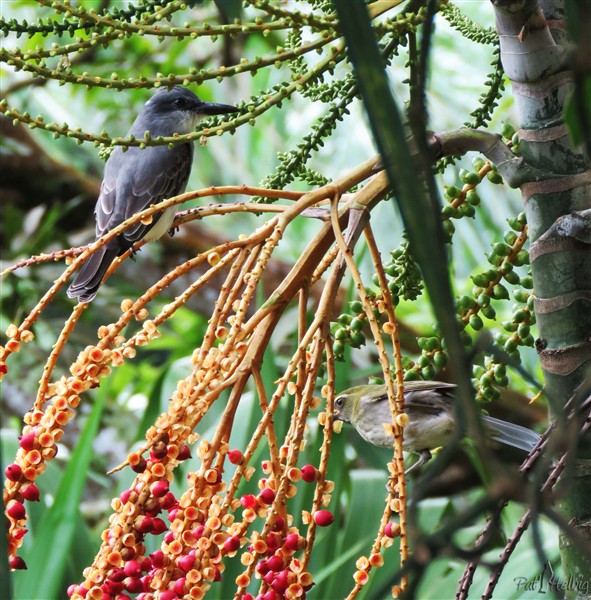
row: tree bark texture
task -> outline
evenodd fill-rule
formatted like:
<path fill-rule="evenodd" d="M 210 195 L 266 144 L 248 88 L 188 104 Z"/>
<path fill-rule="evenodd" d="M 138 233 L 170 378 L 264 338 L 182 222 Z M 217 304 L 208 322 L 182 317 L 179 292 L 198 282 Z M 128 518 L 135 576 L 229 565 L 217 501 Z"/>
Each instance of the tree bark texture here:
<path fill-rule="evenodd" d="M 563 118 L 564 106 L 573 90 L 573 79 L 569 63 L 570 50 L 566 33 L 564 0 L 492 0 L 500 39 L 503 67 L 511 83 L 519 120 L 519 149 L 528 177 L 518 183 L 525 206 L 530 236 L 530 258 L 534 285 L 536 317 L 539 329 L 537 348 L 544 374 L 546 390 L 553 417 L 561 420 L 563 406 L 578 388 L 584 398 L 589 395 L 591 376 L 591 166 L 581 149 L 573 148 Z M 569 522 L 587 537 L 591 537 L 591 438 L 586 436 L 578 441 L 572 479 L 563 491 L 562 508 Z M 591 581 L 591 563 L 566 536 L 561 537 L 561 552 L 565 579 Z M 576 597 L 576 591 L 567 591 L 567 597 Z"/>

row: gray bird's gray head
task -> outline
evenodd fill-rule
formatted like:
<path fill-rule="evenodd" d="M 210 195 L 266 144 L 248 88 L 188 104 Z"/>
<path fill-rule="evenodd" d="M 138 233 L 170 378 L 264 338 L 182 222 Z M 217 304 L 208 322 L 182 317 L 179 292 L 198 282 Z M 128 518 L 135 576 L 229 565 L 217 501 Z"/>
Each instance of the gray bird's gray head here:
<path fill-rule="evenodd" d="M 142 136 L 148 129 L 153 136 L 163 135 L 169 136 L 175 133 L 184 134 L 193 132 L 199 120 L 207 116 L 240 112 L 233 106 L 224 104 L 205 102 L 188 89 L 180 86 L 175 86 L 170 90 L 163 88 L 157 91 L 145 104 L 130 132 L 137 136 Z"/>

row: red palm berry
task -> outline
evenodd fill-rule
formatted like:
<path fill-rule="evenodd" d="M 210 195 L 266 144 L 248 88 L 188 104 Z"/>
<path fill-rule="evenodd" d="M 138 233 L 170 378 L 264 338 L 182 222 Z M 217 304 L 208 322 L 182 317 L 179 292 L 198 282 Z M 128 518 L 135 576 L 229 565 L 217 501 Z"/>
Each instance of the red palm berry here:
<path fill-rule="evenodd" d="M 151 584 L 153 579 L 153 574 L 148 574 L 144 576 L 140 579 L 140 580 L 143 586 L 143 592 L 148 593 L 152 592 L 151 588 Z M 148 596 L 151 598 L 154 596 Z"/>
<path fill-rule="evenodd" d="M 285 520 L 279 515 L 278 515 L 273 526 L 274 531 L 282 531 L 284 528 L 285 524 Z"/>
<path fill-rule="evenodd" d="M 241 451 L 236 449 L 235 450 L 231 450 L 227 453 L 228 459 L 231 463 L 236 465 L 241 463 L 243 459 L 243 455 Z"/>
<path fill-rule="evenodd" d="M 15 540 L 19 540 L 23 538 L 28 531 L 28 529 L 22 528 L 15 530 L 14 531 L 12 535 Z"/>
<path fill-rule="evenodd" d="M 192 456 L 189 447 L 185 444 L 183 444 L 180 448 L 177 456 L 177 460 L 182 461 L 192 458 Z"/>
<path fill-rule="evenodd" d="M 142 573 L 141 563 L 135 560 L 130 560 L 125 564 L 123 568 L 126 575 L 130 577 L 140 577 Z"/>
<path fill-rule="evenodd" d="M 22 475 L 22 468 L 18 464 L 14 463 L 7 466 L 5 470 L 5 475 L 8 480 L 14 482 L 18 481 Z"/>
<path fill-rule="evenodd" d="M 27 566 L 24 560 L 19 556 L 13 556 L 15 557 L 11 557 L 9 563 L 10 569 L 17 570 L 26 570 Z"/>
<path fill-rule="evenodd" d="M 174 506 L 177 504 L 176 498 L 172 492 L 168 491 L 164 496 L 162 500 L 160 505 L 163 510 L 169 510 Z"/>
<path fill-rule="evenodd" d="M 154 526 L 153 523 L 153 518 L 149 516 L 144 516 L 140 523 L 137 527 L 138 532 L 142 534 L 146 534 L 152 531 Z"/>
<path fill-rule="evenodd" d="M 153 535 L 159 535 L 163 533 L 168 530 L 168 526 L 164 520 L 158 517 L 153 519 L 153 528 L 151 532 L 149 532 Z"/>
<path fill-rule="evenodd" d="M 15 501 L 8 507 L 6 513 L 15 520 L 19 520 L 25 518 L 26 512 L 24 505 L 21 502 Z"/>
<path fill-rule="evenodd" d="M 160 592 L 159 596 L 160 600 L 174 600 L 178 599 L 178 594 L 173 590 L 165 590 L 161 592 Z"/>
<path fill-rule="evenodd" d="M 133 471 L 137 473 L 141 473 L 145 471 L 147 464 L 146 460 L 142 457 L 140 457 L 139 461 L 135 464 L 131 464 L 131 467 Z"/>
<path fill-rule="evenodd" d="M 290 550 L 294 550 L 294 551 L 298 550 L 300 536 L 296 533 L 291 533 L 286 536 L 283 541 L 284 547 Z"/>
<path fill-rule="evenodd" d="M 19 437 L 19 444 L 22 449 L 28 452 L 34 449 L 36 444 L 35 435 L 32 431 L 29 433 Z"/>
<path fill-rule="evenodd" d="M 274 572 L 278 572 L 284 569 L 284 561 L 280 556 L 274 555 L 267 559 L 266 564 L 269 569 Z"/>
<path fill-rule="evenodd" d="M 274 579 L 271 583 L 271 587 L 279 594 L 283 594 L 289 585 L 287 577 L 288 577 L 288 570 L 283 570 L 275 575 Z"/>
<path fill-rule="evenodd" d="M 159 460 L 163 458 L 167 455 L 168 450 L 167 445 L 162 441 L 158 441 L 152 448 L 150 452 L 150 458 L 153 460 Z"/>
<path fill-rule="evenodd" d="M 228 552 L 233 552 L 237 551 L 240 547 L 240 538 L 236 536 L 230 536 L 224 543 L 224 549 Z"/>
<path fill-rule="evenodd" d="M 269 550 L 272 551 L 276 550 L 278 548 L 281 541 L 281 536 L 275 532 L 270 532 L 265 539 L 265 541 Z"/>
<path fill-rule="evenodd" d="M 188 554 L 179 559 L 178 564 L 179 568 L 185 573 L 192 569 L 192 568 L 195 563 L 195 555 Z"/>
<path fill-rule="evenodd" d="M 174 532 L 170 531 L 164 535 L 164 541 L 166 544 L 170 544 L 175 538 L 175 536 Z"/>
<path fill-rule="evenodd" d="M 301 475 L 303 480 L 307 482 L 312 482 L 316 481 L 317 475 L 317 469 L 312 465 L 308 464 L 301 467 Z"/>
<path fill-rule="evenodd" d="M 144 584 L 142 580 L 138 577 L 127 577 L 123 582 L 125 588 L 128 592 L 133 593 L 137 593 L 144 592 Z"/>
<path fill-rule="evenodd" d="M 268 505 L 273 503 L 273 500 L 274 502 L 276 496 L 275 491 L 269 488 L 265 488 L 259 493 L 259 498 L 263 503 Z"/>
<path fill-rule="evenodd" d="M 157 550 L 150 554 L 150 558 L 152 563 L 152 566 L 156 568 L 162 568 L 164 565 L 164 555 L 163 551 L 159 550 Z"/>
<path fill-rule="evenodd" d="M 276 574 L 272 571 L 268 571 L 263 577 L 263 581 L 269 585 L 274 581 Z"/>
<path fill-rule="evenodd" d="M 180 577 L 182 578 L 177 579 L 173 587 L 174 590 L 178 596 L 183 597 L 185 596 L 186 578 L 184 577 Z"/>
<path fill-rule="evenodd" d="M 122 592 L 124 588 L 123 582 L 117 582 L 110 580 L 106 580 L 101 586 L 101 590 L 105 593 L 110 597 L 118 594 Z"/>
<path fill-rule="evenodd" d="M 156 481 L 150 488 L 151 494 L 157 498 L 162 498 L 168 493 L 169 489 L 169 485 L 167 481 Z"/>
<path fill-rule="evenodd" d="M 196 540 L 197 539 L 203 537 L 205 529 L 205 525 L 199 525 L 193 529 L 192 533 Z"/>
<path fill-rule="evenodd" d="M 34 484 L 30 484 L 22 489 L 22 494 L 24 499 L 32 502 L 36 502 L 40 500 L 40 492 L 38 487 Z"/>
<path fill-rule="evenodd" d="M 400 533 L 400 527 L 397 523 L 393 522 L 388 522 L 385 527 L 384 532 L 385 535 L 391 538 L 393 538 L 397 537 Z"/>
<path fill-rule="evenodd" d="M 123 504 L 127 503 L 129 500 L 132 493 L 132 490 L 127 489 L 122 492 L 119 497 Z"/>
<path fill-rule="evenodd" d="M 247 494 L 249 495 L 243 495 L 241 498 L 241 503 L 244 508 L 249 508 L 251 509 L 256 507 L 257 505 L 257 500 L 255 496 L 251 494 Z"/>
<path fill-rule="evenodd" d="M 109 580 L 116 582 L 122 582 L 126 577 L 127 576 L 125 572 L 124 568 L 116 568 L 111 571 L 108 576 Z"/>
<path fill-rule="evenodd" d="M 325 527 L 331 525 L 334 521 L 334 515 L 330 511 L 322 509 L 314 513 L 314 520 L 317 525 L 321 527 Z"/>

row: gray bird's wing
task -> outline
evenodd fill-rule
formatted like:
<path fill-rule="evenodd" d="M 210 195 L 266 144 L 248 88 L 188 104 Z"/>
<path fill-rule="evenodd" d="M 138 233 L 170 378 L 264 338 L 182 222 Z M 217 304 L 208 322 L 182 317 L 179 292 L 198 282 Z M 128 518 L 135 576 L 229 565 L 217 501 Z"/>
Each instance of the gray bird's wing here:
<path fill-rule="evenodd" d="M 440 412 L 453 404 L 456 385 L 451 383 L 435 381 L 423 381 L 420 380 L 404 382 L 404 388 L 405 404 L 408 409 L 412 410 L 414 409 L 425 410 L 436 413 Z M 387 404 L 387 394 L 384 385 L 377 385 L 373 386 L 367 386 L 375 393 L 364 395 L 364 401 L 368 404 L 374 404 L 379 406 L 383 403 Z M 360 388 L 352 388 L 353 391 Z"/>
<path fill-rule="evenodd" d="M 438 414 L 443 411 L 451 410 L 454 400 L 455 384 L 433 381 L 411 381 L 405 383 L 404 389 L 405 393 L 405 406 L 411 417 L 414 411 L 419 411 L 423 413 Z"/>
<path fill-rule="evenodd" d="M 124 154 L 119 147 L 113 153 L 107 163 L 100 193 L 95 210 L 97 238 L 119 225 L 128 218 L 150 206 L 178 194 L 184 190 L 190 173 L 193 154 L 193 143 L 188 143 L 170 149 L 166 147 L 150 147 L 145 149 L 131 148 Z M 122 251 L 144 237 L 160 218 L 159 214 L 154 216 L 152 222 L 146 225 L 138 223 L 124 232 L 120 238 Z"/>

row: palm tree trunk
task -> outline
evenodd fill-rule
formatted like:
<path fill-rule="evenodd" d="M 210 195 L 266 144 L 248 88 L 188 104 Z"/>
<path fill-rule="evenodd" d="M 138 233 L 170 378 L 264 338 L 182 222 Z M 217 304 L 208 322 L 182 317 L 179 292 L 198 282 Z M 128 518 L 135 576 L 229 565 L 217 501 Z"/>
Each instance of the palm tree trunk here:
<path fill-rule="evenodd" d="M 536 317 L 540 336 L 536 344 L 542 367 L 552 415 L 556 418 L 564 417 L 564 405 L 579 386 L 587 397 L 591 383 L 591 166 L 583 151 L 573 147 L 562 115 L 573 88 L 566 34 L 564 0 L 491 0 L 494 7 L 504 70 L 511 81 L 519 122 L 519 151 L 527 168 L 537 175 L 519 184 L 525 206 L 530 236 L 530 259 L 534 284 Z M 562 509 L 566 518 L 583 535 L 591 538 L 591 436 L 578 440 L 572 478 L 562 502 Z M 569 537 L 562 535 L 560 539 L 564 578 L 591 581 L 591 563 Z"/>

